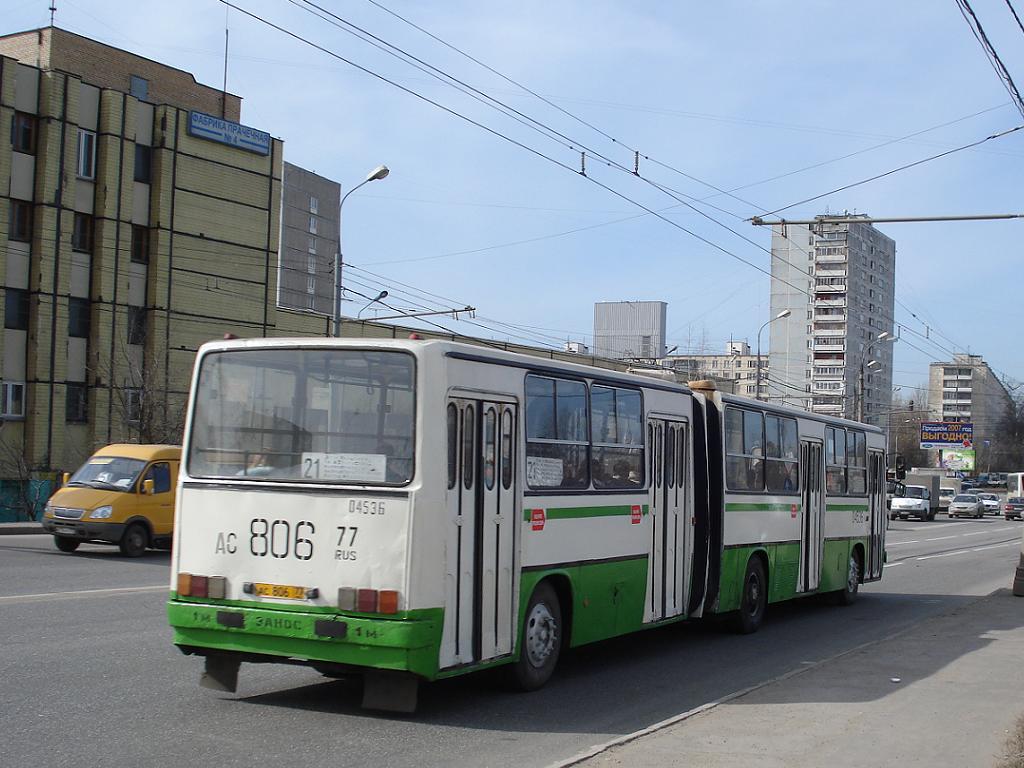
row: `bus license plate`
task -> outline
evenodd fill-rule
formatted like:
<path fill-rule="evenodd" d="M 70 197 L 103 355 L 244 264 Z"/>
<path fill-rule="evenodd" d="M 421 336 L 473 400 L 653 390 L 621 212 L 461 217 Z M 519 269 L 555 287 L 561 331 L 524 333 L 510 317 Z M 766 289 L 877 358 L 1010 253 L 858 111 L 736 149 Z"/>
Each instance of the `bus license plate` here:
<path fill-rule="evenodd" d="M 306 596 L 306 591 L 304 587 L 287 585 L 282 585 L 263 583 L 253 583 L 254 594 L 263 597 L 269 597 L 294 600 L 304 600 Z"/>

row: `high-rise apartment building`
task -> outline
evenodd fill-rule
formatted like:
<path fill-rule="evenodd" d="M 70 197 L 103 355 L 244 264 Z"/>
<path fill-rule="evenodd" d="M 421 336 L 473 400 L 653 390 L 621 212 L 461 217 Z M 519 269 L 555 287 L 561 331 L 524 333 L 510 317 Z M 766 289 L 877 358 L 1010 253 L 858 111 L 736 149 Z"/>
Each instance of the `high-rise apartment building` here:
<path fill-rule="evenodd" d="M 664 356 L 666 331 L 667 303 L 658 301 L 621 301 L 594 303 L 594 355 L 614 359 L 631 359 L 654 360 Z"/>
<path fill-rule="evenodd" d="M 75 469 L 96 446 L 123 440 L 142 441 L 170 439 L 180 425 L 195 352 L 200 344 L 229 332 L 239 336 L 325 335 L 328 319 L 276 308 L 282 189 L 282 141 L 240 123 L 241 98 L 197 83 L 191 74 L 53 27 L 0 37 L 0 125 L 12 127 L 0 143 L 0 276 L 4 292 L 0 337 L 0 448 L 0 479 L 11 478 L 10 456 L 36 474 Z"/>
<path fill-rule="evenodd" d="M 285 161 L 281 220 L 281 241 L 278 284 L 278 306 L 333 317 L 334 287 L 334 260 L 339 247 L 339 225 L 340 187 L 338 183 Z"/>
<path fill-rule="evenodd" d="M 771 318 L 788 309 L 791 314 L 770 324 L 770 372 L 767 398 L 773 401 L 801 404 L 816 412 L 856 419 L 863 413 L 864 420 L 871 424 L 890 409 L 892 394 L 892 341 L 893 337 L 895 242 L 866 222 L 837 222 L 820 215 L 814 225 L 777 225 L 772 228 Z"/>
<path fill-rule="evenodd" d="M 946 362 L 932 362 L 929 367 L 928 411 L 931 418 L 936 421 L 965 421 L 974 423 L 975 442 L 987 439 L 996 432 L 1000 424 L 1013 408 L 1013 401 L 1005 386 L 980 355 L 961 354 Z"/>

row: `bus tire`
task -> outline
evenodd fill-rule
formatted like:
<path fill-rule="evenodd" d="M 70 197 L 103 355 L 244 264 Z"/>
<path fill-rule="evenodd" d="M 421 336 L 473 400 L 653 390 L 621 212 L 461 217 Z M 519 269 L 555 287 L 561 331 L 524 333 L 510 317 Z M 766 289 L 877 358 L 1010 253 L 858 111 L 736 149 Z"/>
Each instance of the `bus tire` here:
<path fill-rule="evenodd" d="M 149 542 L 149 536 L 146 527 L 140 523 L 132 523 L 125 530 L 119 543 L 119 548 L 122 555 L 133 558 L 142 556 L 145 552 Z"/>
<path fill-rule="evenodd" d="M 848 564 L 847 576 L 844 588 L 835 593 L 838 604 L 844 606 L 852 605 L 857 599 L 859 587 L 861 568 L 861 558 L 859 549 L 854 549 L 850 554 Z"/>
<path fill-rule="evenodd" d="M 740 606 L 734 621 L 734 629 L 741 634 L 750 634 L 756 632 L 763 622 L 768 600 L 767 579 L 762 559 L 758 556 L 753 556 L 748 561 L 742 587 L 740 599 Z"/>
<path fill-rule="evenodd" d="M 54 535 L 54 542 L 57 549 L 62 552 L 71 553 L 77 550 L 81 542 L 77 539 L 63 536 L 58 536 Z"/>
<path fill-rule="evenodd" d="M 520 651 L 518 661 L 510 667 L 512 686 L 521 691 L 532 691 L 540 688 L 548 681 L 553 673 L 558 661 L 563 634 L 561 606 L 555 591 L 548 582 L 541 582 L 534 590 L 526 609 L 520 639 Z"/>

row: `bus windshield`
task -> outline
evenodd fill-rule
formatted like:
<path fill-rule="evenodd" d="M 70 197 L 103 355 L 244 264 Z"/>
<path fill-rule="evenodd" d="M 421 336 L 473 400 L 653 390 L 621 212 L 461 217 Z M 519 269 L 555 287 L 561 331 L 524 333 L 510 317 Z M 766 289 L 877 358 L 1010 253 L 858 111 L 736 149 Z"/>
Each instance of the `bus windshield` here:
<path fill-rule="evenodd" d="M 199 373 L 188 456 L 188 473 L 194 477 L 240 477 L 307 482 L 337 482 L 377 485 L 403 485 L 412 480 L 415 406 L 414 357 L 403 352 L 338 349 L 248 349 L 204 355 Z"/>

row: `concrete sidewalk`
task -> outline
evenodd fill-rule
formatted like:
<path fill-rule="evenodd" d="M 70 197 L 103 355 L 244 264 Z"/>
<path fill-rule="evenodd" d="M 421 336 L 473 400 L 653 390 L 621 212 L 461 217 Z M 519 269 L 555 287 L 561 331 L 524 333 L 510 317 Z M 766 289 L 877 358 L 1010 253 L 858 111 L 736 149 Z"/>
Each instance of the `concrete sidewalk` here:
<path fill-rule="evenodd" d="M 560 763 L 597 768 L 616 766 L 784 767 L 795 768 L 890 766 L 937 766 L 991 768 L 1003 753 L 1004 740 L 1018 717 L 1024 714 L 1024 598 L 1003 590 L 914 626 L 898 634 L 787 675 L 711 707 L 669 721 L 595 755 Z"/>
<path fill-rule="evenodd" d="M 0 535 L 44 534 L 44 531 L 40 522 L 33 521 L 29 522 L 12 522 L 0 523 Z"/>

